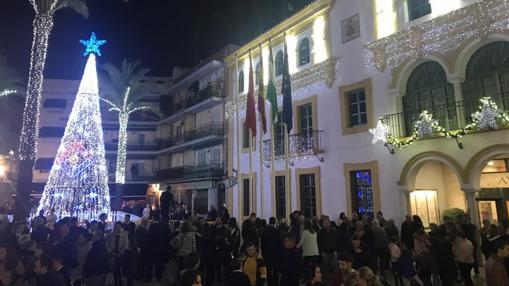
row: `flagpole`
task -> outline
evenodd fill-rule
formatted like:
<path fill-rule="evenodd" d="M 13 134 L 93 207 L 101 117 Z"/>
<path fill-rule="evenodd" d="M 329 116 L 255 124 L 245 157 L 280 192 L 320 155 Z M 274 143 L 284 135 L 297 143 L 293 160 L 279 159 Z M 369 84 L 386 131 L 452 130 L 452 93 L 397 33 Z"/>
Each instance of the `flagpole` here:
<path fill-rule="evenodd" d="M 284 138 L 285 160 L 285 183 L 286 200 L 285 200 L 287 204 L 286 213 L 286 217 L 290 217 L 289 216 L 291 212 L 291 185 L 290 177 L 291 171 L 289 167 L 289 139 L 288 128 L 286 123 L 284 123 Z M 286 191 L 287 187 L 288 191 Z"/>
<path fill-rule="evenodd" d="M 243 215 L 243 200 L 241 200 L 242 191 L 240 189 L 240 184 L 243 182 L 239 182 L 238 177 L 241 172 L 240 167 L 240 158 L 241 154 L 240 150 L 242 142 L 241 140 L 240 119 L 239 97 L 238 90 L 238 77 L 239 73 L 238 68 L 238 59 L 237 54 L 235 54 L 236 62 L 236 82 L 235 87 L 236 101 L 235 99 L 236 105 L 236 112 L 237 146 L 237 183 L 237 187 L 239 206 L 238 204 L 239 216 L 240 221 L 242 221 Z"/>
<path fill-rule="evenodd" d="M 263 219 L 264 193 L 264 176 L 263 167 L 264 169 L 263 162 L 263 128 L 262 115 L 259 111 L 259 115 L 258 117 L 260 125 L 262 131 L 259 136 L 259 157 L 260 179 L 260 192 L 261 190 L 260 199 L 260 208 L 261 216 Z M 261 67 L 262 71 L 260 75 L 261 79 L 258 79 L 259 83 L 258 96 L 263 96 L 263 87 L 264 89 L 263 82 L 263 54 L 261 44 L 260 45 L 260 59 Z"/>

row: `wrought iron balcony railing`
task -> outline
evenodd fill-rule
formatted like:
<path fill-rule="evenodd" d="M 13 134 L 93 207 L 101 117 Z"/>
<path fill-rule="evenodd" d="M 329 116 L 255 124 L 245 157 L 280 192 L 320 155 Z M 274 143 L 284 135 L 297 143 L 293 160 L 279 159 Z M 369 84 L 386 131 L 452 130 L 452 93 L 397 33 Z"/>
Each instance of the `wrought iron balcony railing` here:
<path fill-rule="evenodd" d="M 159 148 L 158 144 L 154 143 L 155 144 L 127 144 L 127 151 L 157 151 Z M 116 143 L 105 143 L 105 147 L 106 151 L 116 151 L 118 148 L 118 144 Z"/>
<path fill-rule="evenodd" d="M 169 117 L 206 100 L 212 98 L 224 98 L 224 91 L 218 83 L 214 83 L 198 91 L 194 91 L 188 90 L 185 96 L 185 100 L 183 101 L 174 102 L 173 101 L 172 97 L 165 99 L 170 101 L 167 105 L 168 105 L 167 109 L 164 113 L 165 117 Z M 173 102 L 172 104 L 169 103 Z"/>
<path fill-rule="evenodd" d="M 167 169 L 164 169 L 157 171 L 157 179 L 162 180 L 186 180 L 204 178 L 209 178 L 222 177 L 225 173 L 224 166 L 224 162 L 212 162 L 208 163 L 194 166 L 184 166 Z"/>
<path fill-rule="evenodd" d="M 473 122 L 472 114 L 479 110 L 480 103 L 478 98 L 461 101 L 453 102 L 446 104 L 428 106 L 428 108 L 412 108 L 412 106 L 406 105 L 403 112 L 386 115 L 383 116 L 384 123 L 388 126 L 391 136 L 397 138 L 408 137 L 413 133 L 415 123 L 420 117 L 421 112 L 427 110 L 432 116 L 434 120 L 437 120 L 439 125 L 447 130 L 455 130 L 460 129 Z M 498 108 L 506 112 L 509 112 L 509 94 L 502 95 L 495 95 L 490 98 L 497 104 Z"/>
<path fill-rule="evenodd" d="M 176 146 L 192 141 L 214 135 L 217 136 L 224 136 L 224 122 L 212 122 L 197 127 L 191 130 L 185 131 L 183 135 L 178 137 L 162 139 L 159 145 L 161 149 L 170 148 L 168 147 Z"/>
<path fill-rule="evenodd" d="M 288 151 L 289 149 L 288 157 L 292 165 L 296 159 L 310 157 L 317 157 L 320 161 L 324 160 L 317 155 L 323 151 L 322 140 L 323 131 L 314 130 L 310 132 L 299 134 L 293 134 L 288 136 Z M 270 139 L 264 141 L 263 149 L 264 151 L 264 161 L 266 164 L 272 160 L 285 160 L 285 137 L 275 137 L 273 145 Z"/>

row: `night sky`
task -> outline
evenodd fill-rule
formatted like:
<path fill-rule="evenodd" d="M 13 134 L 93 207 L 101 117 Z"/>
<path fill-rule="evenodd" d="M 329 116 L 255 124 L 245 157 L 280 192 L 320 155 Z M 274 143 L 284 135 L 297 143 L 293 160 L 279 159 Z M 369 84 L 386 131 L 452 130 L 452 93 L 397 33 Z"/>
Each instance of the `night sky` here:
<path fill-rule="evenodd" d="M 117 65 L 123 58 L 142 61 L 142 65 L 151 69 L 151 75 L 171 75 L 172 66 L 191 67 L 228 43 L 242 44 L 252 39 L 313 0 L 131 0 L 130 5 L 120 0 L 87 0 L 91 15 L 87 20 L 70 10 L 59 11 L 55 18 L 55 25 L 51 34 L 45 76 L 49 78 L 77 79 L 81 77 L 84 64 L 83 49 L 78 39 L 88 39 L 90 32 L 95 31 L 99 39 L 106 39 L 109 43 L 102 48 L 103 56 L 99 62 L 111 62 Z M 32 37 L 32 24 L 34 13 L 28 0 L 0 0 L 0 56 L 5 57 L 9 65 L 18 70 L 23 78 L 27 78 Z"/>

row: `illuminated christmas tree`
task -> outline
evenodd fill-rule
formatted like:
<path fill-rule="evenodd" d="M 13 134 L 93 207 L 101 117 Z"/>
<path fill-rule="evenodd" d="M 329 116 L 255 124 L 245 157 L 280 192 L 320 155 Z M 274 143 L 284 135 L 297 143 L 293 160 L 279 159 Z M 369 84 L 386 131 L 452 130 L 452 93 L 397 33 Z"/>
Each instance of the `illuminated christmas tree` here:
<path fill-rule="evenodd" d="M 108 213 L 110 209 L 110 203 L 108 183 L 108 172 L 106 166 L 105 154 L 99 100 L 96 64 L 96 54 L 101 56 L 99 48 L 106 41 L 98 41 L 93 33 L 89 41 L 81 41 L 87 48 L 85 54 L 88 58 L 85 69 L 73 107 L 53 165 L 37 211 L 43 210 L 48 211 L 53 208 L 57 217 L 73 216 L 81 219 L 97 219 L 101 213 Z"/>

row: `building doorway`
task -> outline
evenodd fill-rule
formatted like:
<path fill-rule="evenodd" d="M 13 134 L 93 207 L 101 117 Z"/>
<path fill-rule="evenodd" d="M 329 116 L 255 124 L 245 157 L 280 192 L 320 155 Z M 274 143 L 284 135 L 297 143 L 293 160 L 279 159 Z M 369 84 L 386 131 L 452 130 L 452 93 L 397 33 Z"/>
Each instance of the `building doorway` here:
<path fill-rule="evenodd" d="M 437 194 L 437 190 L 416 190 L 410 193 L 411 206 L 412 214 L 418 215 L 421 219 L 425 228 L 429 228 L 431 223 L 440 224 L 440 219 L 438 203 Z"/>
<path fill-rule="evenodd" d="M 500 222 L 500 220 L 509 218 L 509 158 L 496 158 L 487 162 L 482 171 L 481 176 L 481 190 L 476 196 L 479 212 L 480 223 L 481 222 L 486 219 L 490 220 L 492 222 Z"/>

